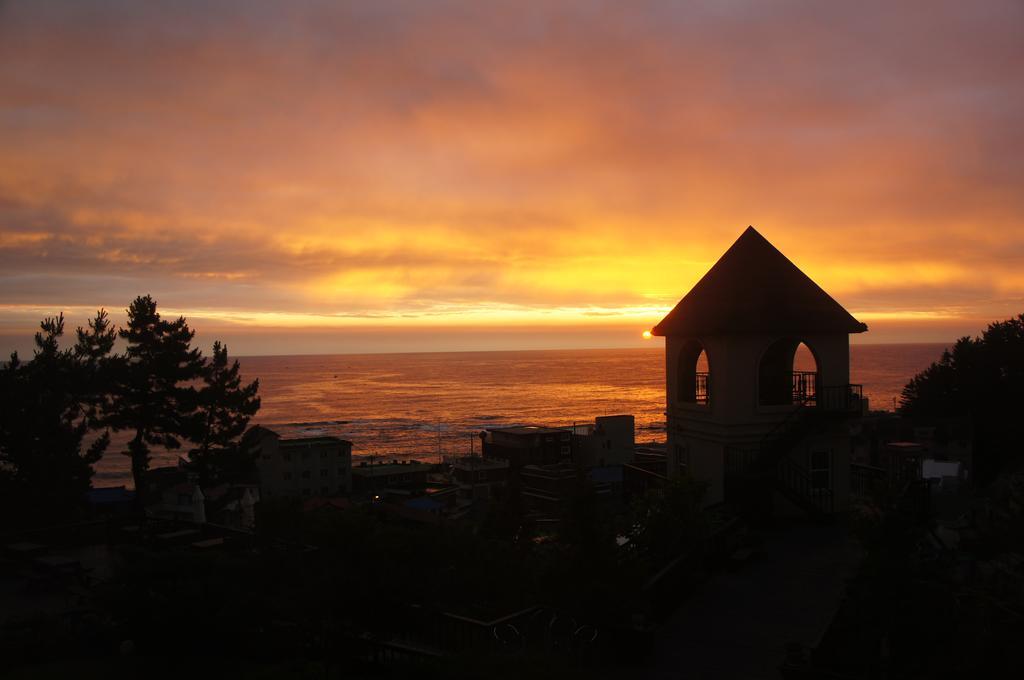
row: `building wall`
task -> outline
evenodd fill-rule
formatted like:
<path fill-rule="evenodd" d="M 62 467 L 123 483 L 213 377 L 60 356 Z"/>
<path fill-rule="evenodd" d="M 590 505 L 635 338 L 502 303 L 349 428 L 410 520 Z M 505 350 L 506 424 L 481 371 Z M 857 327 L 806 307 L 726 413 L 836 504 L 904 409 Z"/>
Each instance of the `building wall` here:
<path fill-rule="evenodd" d="M 797 405 L 764 405 L 760 403 L 759 374 L 761 359 L 772 344 L 788 337 L 805 343 L 815 356 L 818 373 L 818 388 L 849 384 L 849 338 L 847 334 L 792 336 L 759 334 L 697 338 L 707 354 L 710 398 L 707 405 L 687 401 L 679 392 L 680 357 L 691 339 L 672 336 L 666 337 L 666 380 L 669 475 L 688 474 L 708 482 L 707 505 L 721 502 L 724 497 L 725 458 L 727 450 L 753 450 Z M 849 486 L 849 433 L 847 428 L 836 428 L 818 437 L 817 445 L 833 451 L 833 492 L 839 506 L 844 505 Z M 797 453 L 796 461 L 806 468 L 807 458 Z"/>
<path fill-rule="evenodd" d="M 514 467 L 525 465 L 546 465 L 569 459 L 571 455 L 571 434 L 568 430 L 548 431 L 533 433 L 511 433 L 498 430 L 488 430 L 486 438 L 482 441 L 482 454 L 484 458 L 506 460 Z"/>
<path fill-rule="evenodd" d="M 399 463 L 368 464 L 364 462 L 353 470 L 354 487 L 357 492 L 372 492 L 387 489 L 420 489 L 426 486 L 430 465 L 411 461 L 407 461 Z"/>
<path fill-rule="evenodd" d="M 613 465 L 620 465 L 632 462 L 635 449 L 635 418 L 631 415 L 615 415 L 597 417 L 594 426 L 588 434 L 574 435 L 572 439 L 573 453 L 573 460 L 576 464 L 586 467 Z"/>
<path fill-rule="evenodd" d="M 352 492 L 352 467 L 351 443 L 337 438 L 325 437 L 302 439 L 283 439 L 269 432 L 261 439 L 257 456 L 257 468 L 259 472 L 261 497 L 266 498 L 348 495 Z"/>

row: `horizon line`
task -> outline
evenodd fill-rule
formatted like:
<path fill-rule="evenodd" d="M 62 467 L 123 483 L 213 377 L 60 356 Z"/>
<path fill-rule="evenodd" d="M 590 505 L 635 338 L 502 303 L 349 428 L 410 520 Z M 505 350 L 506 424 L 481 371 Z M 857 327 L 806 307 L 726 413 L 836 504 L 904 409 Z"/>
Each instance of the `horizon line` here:
<path fill-rule="evenodd" d="M 631 350 L 659 350 L 664 349 L 659 347 L 617 346 L 613 347 L 560 347 L 517 349 L 501 349 L 410 351 L 322 352 L 300 352 L 289 354 L 230 354 L 235 359 L 252 358 L 355 356 L 407 355 L 488 353 L 530 353 L 559 351 L 576 352 L 624 351 Z M 923 346 L 927 345 L 951 347 L 957 340 L 946 342 L 931 341 L 925 342 L 861 342 L 851 343 L 851 347 L 856 346 Z"/>

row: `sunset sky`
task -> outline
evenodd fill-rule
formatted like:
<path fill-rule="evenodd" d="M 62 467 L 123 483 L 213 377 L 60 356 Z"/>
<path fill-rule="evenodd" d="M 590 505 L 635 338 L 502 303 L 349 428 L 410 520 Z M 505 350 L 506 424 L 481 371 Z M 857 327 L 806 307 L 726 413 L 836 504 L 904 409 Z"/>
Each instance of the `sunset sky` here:
<path fill-rule="evenodd" d="M 1024 310 L 1024 2 L 1001 2 L 678 2 L 359 2 L 0 0 L 0 352 L 27 351 L 38 319 L 63 309 L 74 326 L 102 305 L 119 317 L 135 294 L 152 293 L 166 313 L 188 315 L 204 343 L 221 336 L 240 354 L 558 347 L 645 346 L 639 334 L 659 320 L 750 223 L 871 329 L 859 342 L 947 341 Z"/>

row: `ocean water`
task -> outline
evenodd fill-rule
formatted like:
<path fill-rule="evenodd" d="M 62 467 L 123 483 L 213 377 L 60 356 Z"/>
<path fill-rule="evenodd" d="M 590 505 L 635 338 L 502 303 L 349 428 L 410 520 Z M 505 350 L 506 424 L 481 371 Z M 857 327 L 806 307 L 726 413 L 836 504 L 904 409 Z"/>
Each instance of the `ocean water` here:
<path fill-rule="evenodd" d="M 521 424 L 567 425 L 590 422 L 599 415 L 632 414 L 636 417 L 637 441 L 664 441 L 664 358 L 662 346 L 642 349 L 533 351 L 247 357 L 240 359 L 245 380 L 260 379 L 261 410 L 253 422 L 268 426 L 286 436 L 337 435 L 353 442 L 353 456 L 374 456 L 390 459 L 416 458 L 435 461 L 442 455 L 464 455 L 480 449 L 477 435 L 482 428 Z M 897 345 L 855 345 L 851 347 L 851 382 L 862 384 L 873 409 L 892 409 L 903 387 L 913 375 L 940 357 L 944 344 L 901 344 Z M 131 484 L 129 460 L 113 448 L 97 465 L 96 486 Z M 173 465 L 181 451 L 154 451 L 152 466 Z M 814 364 L 807 353 L 797 353 L 797 368 Z"/>

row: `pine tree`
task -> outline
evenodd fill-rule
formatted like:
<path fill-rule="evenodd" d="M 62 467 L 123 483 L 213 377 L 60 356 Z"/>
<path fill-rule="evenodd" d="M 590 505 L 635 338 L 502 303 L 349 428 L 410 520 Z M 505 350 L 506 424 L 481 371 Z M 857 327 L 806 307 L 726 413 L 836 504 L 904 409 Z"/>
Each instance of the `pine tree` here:
<path fill-rule="evenodd" d="M 1024 433 L 1020 415 L 1024 410 L 1024 313 L 1008 320 L 990 324 L 980 337 L 963 337 L 937 361 L 918 374 L 904 387 L 900 412 L 905 416 L 923 423 L 936 424 L 969 417 L 973 425 L 974 439 L 974 479 L 987 484 L 1003 472 L 1019 470 L 1024 463 L 1024 454 L 1019 444 Z"/>
<path fill-rule="evenodd" d="M 190 383 L 202 375 L 204 363 L 200 350 L 190 347 L 194 334 L 183 316 L 172 322 L 162 319 L 153 298 L 148 295 L 138 297 L 129 305 L 127 326 L 119 330 L 119 336 L 127 342 L 127 348 L 118 368 L 108 421 L 114 429 L 135 432 L 124 455 L 130 456 L 137 501 L 141 507 L 145 507 L 146 483 L 145 477 L 149 467 L 151 446 L 159 446 L 169 449 L 180 448 L 182 438 L 190 440 L 196 437 L 198 392 Z"/>
<path fill-rule="evenodd" d="M 118 332 L 111 321 L 105 309 L 99 309 L 85 330 L 80 326 L 76 331 L 77 341 L 73 351 L 78 364 L 85 408 L 85 419 L 90 430 L 105 430 L 101 436 L 109 441 L 109 430 L 106 430 L 106 419 L 110 411 L 113 382 L 121 358 L 112 354 Z"/>
<path fill-rule="evenodd" d="M 202 481 L 207 482 L 246 474 L 245 457 L 239 443 L 251 418 L 259 409 L 258 380 L 243 386 L 239 372 L 240 367 L 237 359 L 229 363 L 227 346 L 218 341 L 213 344 L 213 354 L 206 364 L 203 374 L 204 385 L 199 392 L 199 430 L 196 442 L 198 446 L 190 451 L 190 459 L 199 468 Z"/>
<path fill-rule="evenodd" d="M 24 525 L 70 519 L 82 510 L 93 472 L 92 465 L 101 458 L 109 440 L 102 436 L 83 452 L 83 440 L 89 428 L 86 416 L 88 397 L 74 352 L 59 349 L 59 341 L 64 331 L 64 317 L 60 316 L 44 319 L 35 338 L 36 349 L 32 360 L 23 364 L 15 353 L 0 373 L 0 500 L 3 521 L 14 520 Z"/>

